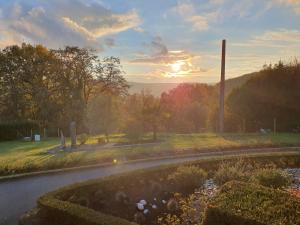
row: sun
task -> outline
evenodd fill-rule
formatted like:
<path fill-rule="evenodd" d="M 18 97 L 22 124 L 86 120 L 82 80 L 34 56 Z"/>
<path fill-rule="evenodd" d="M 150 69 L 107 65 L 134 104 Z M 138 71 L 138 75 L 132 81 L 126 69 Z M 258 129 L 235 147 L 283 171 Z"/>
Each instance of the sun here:
<path fill-rule="evenodd" d="M 172 67 L 173 72 L 179 72 L 181 69 L 181 63 L 177 62 L 178 63 L 171 64 L 171 69 Z"/>

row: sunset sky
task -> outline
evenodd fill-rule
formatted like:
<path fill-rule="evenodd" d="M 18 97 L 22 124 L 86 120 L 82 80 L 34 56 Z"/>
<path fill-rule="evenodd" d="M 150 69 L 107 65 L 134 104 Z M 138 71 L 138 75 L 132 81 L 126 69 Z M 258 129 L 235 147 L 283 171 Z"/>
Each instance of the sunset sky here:
<path fill-rule="evenodd" d="M 42 44 L 50 48 L 57 48 L 69 45 L 94 48 L 100 56 L 120 56 L 128 80 L 140 82 L 218 82 L 220 71 L 220 45 L 223 38 L 228 39 L 227 66 L 226 74 L 227 78 L 237 76 L 260 69 L 264 63 L 274 63 L 281 59 L 287 61 L 300 56 L 300 0 L 185 0 L 181 1 L 171 0 L 48 0 L 0 0 L 0 47 L 25 42 L 36 44 Z"/>

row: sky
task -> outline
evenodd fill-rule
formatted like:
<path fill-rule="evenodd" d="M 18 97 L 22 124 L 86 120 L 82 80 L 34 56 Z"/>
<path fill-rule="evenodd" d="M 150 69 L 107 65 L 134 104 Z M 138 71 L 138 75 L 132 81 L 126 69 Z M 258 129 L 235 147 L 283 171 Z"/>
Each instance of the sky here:
<path fill-rule="evenodd" d="M 120 58 L 128 81 L 153 83 L 201 82 L 212 83 L 219 81 L 220 73 L 221 43 L 222 39 L 227 39 L 226 78 L 235 77 L 261 69 L 264 64 L 276 63 L 280 60 L 288 62 L 296 58 L 300 59 L 300 0 L 0 0 L 0 48 L 15 44 L 26 42 L 33 44 L 41 44 L 53 49 L 62 48 L 66 46 L 77 46 L 95 49 L 99 57 L 115 56 Z"/>

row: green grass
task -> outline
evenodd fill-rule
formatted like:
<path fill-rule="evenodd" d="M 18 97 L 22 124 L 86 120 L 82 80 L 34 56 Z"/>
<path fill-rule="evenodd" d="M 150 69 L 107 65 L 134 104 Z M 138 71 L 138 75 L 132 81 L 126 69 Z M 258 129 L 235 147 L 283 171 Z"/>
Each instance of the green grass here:
<path fill-rule="evenodd" d="M 244 134 L 240 135 L 236 134 L 230 134 L 220 135 L 208 133 L 202 134 L 191 134 L 187 135 L 173 134 L 166 134 L 160 135 L 160 139 L 165 140 L 159 144 L 124 148 L 118 148 L 104 149 L 96 151 L 60 152 L 56 154 L 49 154 L 46 150 L 59 145 L 59 139 L 53 138 L 36 143 L 18 141 L 4 142 L 0 142 L 0 175 L 8 175 L 26 172 L 68 167 L 93 164 L 107 162 L 111 162 L 115 159 L 122 161 L 140 159 L 151 157 L 165 156 L 179 154 L 194 153 L 206 150 L 225 149 L 244 147 L 275 146 L 300 145 L 300 134 L 280 134 L 274 135 Z M 114 135 L 110 138 L 112 142 L 126 141 L 125 136 L 120 135 Z M 87 142 L 90 144 L 97 142 L 97 137 L 93 137 Z"/>

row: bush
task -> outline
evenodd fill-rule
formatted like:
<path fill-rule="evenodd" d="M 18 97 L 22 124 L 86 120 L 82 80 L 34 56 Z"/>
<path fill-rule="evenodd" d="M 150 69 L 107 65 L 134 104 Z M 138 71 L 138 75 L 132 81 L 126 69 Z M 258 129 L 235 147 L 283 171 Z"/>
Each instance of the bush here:
<path fill-rule="evenodd" d="M 176 225 L 184 225 L 193 224 L 198 225 L 202 223 L 204 215 L 204 212 L 207 206 L 208 198 L 204 195 L 192 194 L 188 196 L 181 196 L 183 195 L 177 193 L 174 196 L 177 201 L 176 202 L 176 206 L 175 210 L 171 210 L 168 208 L 169 212 L 170 213 L 166 213 L 162 214 L 162 216 L 157 219 L 158 224 L 163 225 L 169 224 Z M 167 206 L 168 207 L 169 207 L 169 202 Z M 171 213 L 174 212 L 175 211 L 175 213 Z"/>
<path fill-rule="evenodd" d="M 264 169 L 260 169 L 255 172 L 252 178 L 252 180 L 259 184 L 267 187 L 276 188 L 283 188 L 289 186 L 291 183 L 291 179 L 287 173 L 279 169 L 265 168 Z"/>
<path fill-rule="evenodd" d="M 196 166 L 179 166 L 176 171 L 168 176 L 168 180 L 170 181 L 174 188 L 170 188 L 176 191 L 186 193 L 193 191 L 196 188 L 198 188 L 202 186 L 204 182 L 207 177 L 207 173 L 202 169 Z"/>
<path fill-rule="evenodd" d="M 25 136 L 30 136 L 31 134 L 31 129 L 34 133 L 35 132 L 39 129 L 39 126 L 37 122 L 35 121 L 13 121 L 11 122 L 1 122 L 0 125 L 0 141 L 14 140 Z"/>
<path fill-rule="evenodd" d="M 81 133 L 83 134 L 79 134 L 77 137 L 78 140 L 80 145 L 82 145 L 86 143 L 88 141 L 89 137 L 86 133 Z"/>
<path fill-rule="evenodd" d="M 105 144 L 106 142 L 106 140 L 102 137 L 98 137 L 97 139 L 97 143 L 100 144 Z"/>
<path fill-rule="evenodd" d="M 232 181 L 225 184 L 216 196 L 211 201 L 205 213 L 203 225 L 271 225 L 293 225 L 300 224 L 300 219 L 299 215 L 300 209 L 300 199 L 295 198 L 285 192 L 265 187 L 260 185 L 236 181 Z"/>
<path fill-rule="evenodd" d="M 140 141 L 144 133 L 143 129 L 143 125 L 140 122 L 131 120 L 127 122 L 126 128 L 125 130 L 126 136 L 130 141 L 131 142 L 136 142 Z"/>
<path fill-rule="evenodd" d="M 229 162 L 224 162 L 221 164 L 220 165 L 215 174 L 214 177 L 215 182 L 219 185 L 221 185 L 229 181 L 233 180 L 237 180 L 242 181 L 246 179 L 247 172 L 247 168 L 243 161 L 239 160 L 237 163 L 233 164 Z"/>

